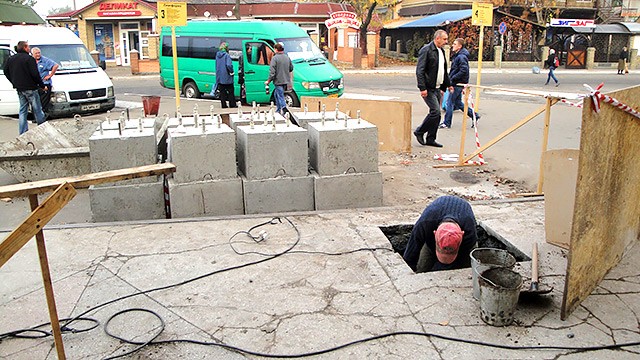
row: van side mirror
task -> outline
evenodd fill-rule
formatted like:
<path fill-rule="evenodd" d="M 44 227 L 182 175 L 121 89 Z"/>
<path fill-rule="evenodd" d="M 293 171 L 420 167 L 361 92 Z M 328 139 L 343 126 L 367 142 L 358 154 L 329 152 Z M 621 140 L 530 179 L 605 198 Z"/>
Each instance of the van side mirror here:
<path fill-rule="evenodd" d="M 100 60 L 99 65 L 99 67 L 103 69 L 104 70 L 106 70 L 106 61 L 104 60 Z"/>

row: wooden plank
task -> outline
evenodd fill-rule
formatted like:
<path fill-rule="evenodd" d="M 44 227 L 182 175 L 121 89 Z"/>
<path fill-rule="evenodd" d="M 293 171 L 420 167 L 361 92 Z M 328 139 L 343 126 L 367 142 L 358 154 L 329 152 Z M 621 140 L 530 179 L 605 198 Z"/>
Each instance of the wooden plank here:
<path fill-rule="evenodd" d="M 36 234 L 36 240 L 43 281 L 50 319 L 56 352 L 59 360 L 66 359 L 57 310 L 54 294 L 52 282 L 46 250 L 44 235 L 41 226 Z M 35 213 L 39 208 L 37 195 L 32 193 L 29 197 L 32 212 Z M 56 192 L 63 188 L 66 191 L 73 190 L 73 197 L 77 191 L 69 184 L 62 184 Z M 59 206 L 56 211 L 56 213 L 69 202 L 70 198 L 64 203 L 55 203 L 47 206 L 50 208 Z M 43 205 L 49 200 L 50 196 L 43 204 Z"/>
<path fill-rule="evenodd" d="M 610 269 L 617 265 L 627 249 L 639 241 L 640 229 L 640 169 L 637 165 L 637 158 L 640 153 L 640 120 L 602 101 L 600 114 L 592 112 L 592 100 L 586 96 L 583 108 L 577 186 L 563 301 L 561 313 L 561 319 L 566 319 L 579 304 L 595 289 Z M 636 109 L 640 109 L 640 86 L 619 90 L 609 94 L 620 101 Z"/>
<path fill-rule="evenodd" d="M 49 222 L 76 194 L 75 188 L 71 184 L 63 183 L 14 230 L 10 233 L 0 245 L 0 268 L 19 250 Z"/>
<path fill-rule="evenodd" d="M 542 191 L 544 179 L 544 174 L 543 157 L 546 151 L 547 152 L 550 121 L 550 114 L 552 103 L 551 98 L 547 98 L 545 111 L 542 142 L 542 147 L 539 164 L 539 175 L 537 187 L 537 193 L 542 194 Z"/>
<path fill-rule="evenodd" d="M 362 119 L 374 124 L 378 129 L 378 133 L 379 151 L 407 152 L 411 152 L 412 131 L 411 118 L 412 104 L 406 101 L 388 100 L 369 100 L 357 99 L 314 97 L 302 97 L 301 102 L 303 108 L 306 103 L 310 111 L 320 111 L 321 104 L 325 104 L 327 111 L 334 111 L 337 101 L 339 104 L 339 110 L 346 113 L 350 111 L 352 117 L 356 116 L 358 110 L 360 110 Z"/>
<path fill-rule="evenodd" d="M 527 123 L 541 113 L 545 111 L 547 104 L 541 107 L 534 111 L 502 133 L 497 136 L 479 149 L 478 149 L 471 154 L 466 157 L 462 162 L 465 163 L 470 160 L 496 143 L 513 132 Z M 559 99 L 552 99 L 552 105 L 556 103 Z"/>
<path fill-rule="evenodd" d="M 0 198 L 9 197 L 25 197 L 34 194 L 38 194 L 52 191 L 64 183 L 68 183 L 72 185 L 76 188 L 86 188 L 92 185 L 131 179 L 149 176 L 153 176 L 175 172 L 175 165 L 171 163 L 158 164 L 94 173 L 73 177 L 58 178 L 4 186 L 0 187 Z"/>
<path fill-rule="evenodd" d="M 574 211 L 576 184 L 578 168 L 579 153 L 579 149 L 556 149 L 546 151 L 543 156 L 544 172 L 545 179 L 543 189 L 545 196 L 545 234 L 546 242 L 569 250 L 572 220 Z"/>

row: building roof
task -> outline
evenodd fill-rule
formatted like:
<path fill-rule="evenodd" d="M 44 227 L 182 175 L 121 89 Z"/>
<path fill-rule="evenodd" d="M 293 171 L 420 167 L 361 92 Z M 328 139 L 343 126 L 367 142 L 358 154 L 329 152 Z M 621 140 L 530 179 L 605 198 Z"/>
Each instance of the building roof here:
<path fill-rule="evenodd" d="M 328 2 L 322 3 L 298 2 L 289 0 L 285 1 L 264 2 L 252 0 L 254 1 L 241 3 L 240 8 L 240 17 L 259 17 L 263 18 L 284 17 L 311 17 L 328 18 L 330 13 L 340 11 L 354 11 L 353 5 Z M 197 4 L 192 0 L 187 7 L 187 18 L 200 17 L 208 10 L 211 18 L 227 18 L 226 12 L 232 11 L 235 6 L 235 0 L 231 2 L 224 0 L 217 0 L 215 3 Z"/>
<path fill-rule="evenodd" d="M 76 16 L 82 13 L 88 9 L 99 4 L 99 2 L 93 2 L 80 9 L 70 11 L 62 13 L 56 14 L 47 15 L 47 19 L 60 19 L 71 18 Z M 147 7 L 155 10 L 157 7 L 156 1 L 130 0 L 132 1 Z"/>
<path fill-rule="evenodd" d="M 31 7 L 4 0 L 0 0 L 0 21 L 3 25 L 18 24 L 44 24 L 45 22 Z"/>
<path fill-rule="evenodd" d="M 472 16 L 472 9 L 465 9 L 463 10 L 458 10 L 446 11 L 436 14 L 429 15 L 408 23 L 398 26 L 398 28 L 421 28 L 440 27 L 448 24 L 449 23 L 469 18 Z"/>

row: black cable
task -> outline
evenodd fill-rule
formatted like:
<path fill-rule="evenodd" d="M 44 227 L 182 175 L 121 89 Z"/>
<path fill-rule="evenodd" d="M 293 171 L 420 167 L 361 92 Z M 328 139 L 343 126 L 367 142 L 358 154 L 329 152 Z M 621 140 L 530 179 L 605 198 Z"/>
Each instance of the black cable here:
<path fill-rule="evenodd" d="M 33 326 L 29 328 L 12 331 L 0 334 L 0 340 L 7 338 L 12 338 L 35 339 L 47 337 L 52 335 L 51 331 L 41 330 L 39 328 L 51 325 L 51 322 L 47 322 Z M 60 328 L 62 333 L 79 333 L 92 330 L 99 326 L 100 323 L 95 318 L 81 317 L 75 317 L 73 318 L 68 318 L 60 319 L 59 322 L 68 321 L 72 319 L 75 321 L 87 321 L 93 323 L 91 326 L 81 329 L 72 328 L 64 325 Z M 38 335 L 27 335 L 30 333 L 40 334 Z"/>
<path fill-rule="evenodd" d="M 130 341 L 117 335 L 115 335 L 109 331 L 109 325 L 113 319 L 123 314 L 131 312 L 146 312 L 151 314 L 155 316 L 160 322 L 159 331 L 147 341 L 139 344 L 139 346 L 129 351 L 116 355 L 105 358 L 105 360 L 109 360 L 118 358 L 126 356 L 134 353 L 141 349 L 150 344 L 164 331 L 165 327 L 165 323 L 161 316 L 155 312 L 151 310 L 142 308 L 130 308 L 117 312 L 109 317 L 105 323 L 104 328 L 105 333 L 109 336 L 116 339 L 126 343 L 131 343 Z"/>

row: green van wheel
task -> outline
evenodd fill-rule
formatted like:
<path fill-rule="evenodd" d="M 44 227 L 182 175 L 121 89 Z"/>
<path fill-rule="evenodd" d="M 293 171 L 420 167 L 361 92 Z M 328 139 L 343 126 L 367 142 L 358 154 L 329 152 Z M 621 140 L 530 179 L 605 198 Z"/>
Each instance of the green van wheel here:
<path fill-rule="evenodd" d="M 201 94 L 199 90 L 194 82 L 187 82 L 183 87 L 183 95 L 187 98 L 200 98 Z"/>

